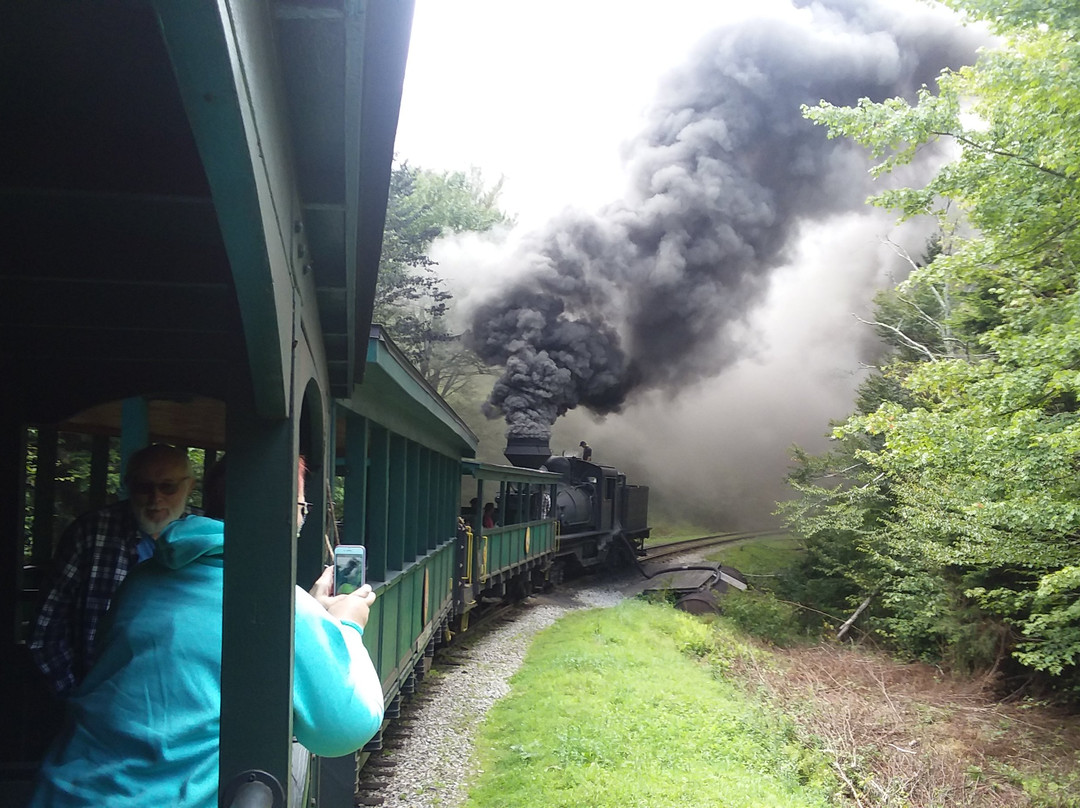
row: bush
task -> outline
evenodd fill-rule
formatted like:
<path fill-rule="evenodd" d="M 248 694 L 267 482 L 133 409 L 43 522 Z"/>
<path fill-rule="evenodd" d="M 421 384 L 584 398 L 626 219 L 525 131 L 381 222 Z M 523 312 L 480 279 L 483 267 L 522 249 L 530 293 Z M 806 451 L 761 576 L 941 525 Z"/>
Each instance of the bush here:
<path fill-rule="evenodd" d="M 778 646 L 789 645 L 799 637 L 799 624 L 796 608 L 790 604 L 779 600 L 773 594 L 757 591 L 734 592 L 729 590 L 722 601 L 722 617 L 744 633 Z"/>

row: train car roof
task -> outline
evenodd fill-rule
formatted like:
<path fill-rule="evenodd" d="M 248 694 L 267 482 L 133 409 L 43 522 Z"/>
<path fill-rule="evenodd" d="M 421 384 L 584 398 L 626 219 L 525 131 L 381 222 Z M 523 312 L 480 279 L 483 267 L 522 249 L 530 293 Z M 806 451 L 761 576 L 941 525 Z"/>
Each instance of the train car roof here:
<path fill-rule="evenodd" d="M 363 375 L 412 14 L 411 0 L 278 0 L 262 3 L 192 3 L 185 0 L 0 0 L 0 102 L 5 110 L 4 160 L 0 161 L 0 207 L 10 236 L 0 265 L 0 370 L 13 397 L 12 417 L 35 423 L 57 422 L 92 405 L 157 391 L 227 400 L 242 380 L 261 415 L 278 419 L 289 414 L 293 345 L 306 341 L 332 395 L 347 397 Z"/>
<path fill-rule="evenodd" d="M 367 365 L 363 382 L 355 388 L 352 397 L 336 400 L 340 407 L 375 421 L 396 433 L 450 456 L 474 456 L 480 441 L 466 423 L 431 386 L 397 346 L 381 325 L 371 325 L 367 350 Z"/>
<path fill-rule="evenodd" d="M 506 480 L 512 482 L 519 482 L 545 484 L 557 483 L 562 479 L 562 475 L 552 472 L 519 467 L 487 463 L 465 458 L 462 462 L 463 473 L 478 479 Z"/>

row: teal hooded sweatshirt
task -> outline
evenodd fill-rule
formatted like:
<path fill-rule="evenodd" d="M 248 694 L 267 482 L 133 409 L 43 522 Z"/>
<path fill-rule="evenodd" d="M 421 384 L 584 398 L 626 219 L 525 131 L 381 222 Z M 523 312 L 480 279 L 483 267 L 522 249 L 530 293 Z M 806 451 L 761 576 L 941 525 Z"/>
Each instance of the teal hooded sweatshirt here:
<path fill-rule="evenodd" d="M 219 748 L 224 522 L 191 515 L 170 525 L 158 538 L 154 556 L 128 574 L 111 604 L 101 642 L 99 659 L 69 701 L 66 724 L 44 760 L 31 808 L 107 807 L 212 808 L 217 805 Z M 383 696 L 378 676 L 362 642 L 362 628 L 336 619 L 299 586 L 296 590 L 293 702 L 293 730 L 298 741 L 315 754 L 329 756 L 347 755 L 365 744 L 380 728 L 383 716 Z"/>

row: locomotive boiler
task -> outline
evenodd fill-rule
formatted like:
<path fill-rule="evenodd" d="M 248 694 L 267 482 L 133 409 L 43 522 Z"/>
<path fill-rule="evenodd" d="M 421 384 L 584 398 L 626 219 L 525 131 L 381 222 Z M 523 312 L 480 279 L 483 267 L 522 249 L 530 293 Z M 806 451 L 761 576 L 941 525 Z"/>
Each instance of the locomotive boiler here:
<path fill-rule="evenodd" d="M 628 483 L 625 475 L 613 467 L 575 457 L 551 454 L 548 438 L 510 437 L 504 453 L 513 466 L 546 470 L 560 475 L 554 506 L 559 528 L 557 559 L 572 570 L 589 569 L 604 565 L 626 563 L 642 553 L 644 540 L 649 536 L 648 511 L 648 487 Z"/>

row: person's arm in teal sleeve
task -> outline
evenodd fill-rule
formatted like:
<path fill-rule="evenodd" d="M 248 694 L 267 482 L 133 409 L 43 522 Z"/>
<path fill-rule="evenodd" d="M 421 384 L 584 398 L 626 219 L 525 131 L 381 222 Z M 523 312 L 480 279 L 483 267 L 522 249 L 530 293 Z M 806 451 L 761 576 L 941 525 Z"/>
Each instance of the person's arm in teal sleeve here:
<path fill-rule="evenodd" d="M 367 620 L 367 609 L 375 598 L 368 588 L 346 596 L 329 597 L 329 578 L 325 574 L 314 589 L 318 599 L 298 588 L 296 598 L 293 702 L 294 732 L 299 742 L 316 755 L 340 756 L 357 750 L 369 741 L 381 727 L 383 716 L 383 693 L 377 673 L 362 640 L 362 625 Z M 344 619 L 339 621 L 324 604 L 331 605 Z M 334 602 L 344 598 L 356 598 L 352 601 Z"/>

